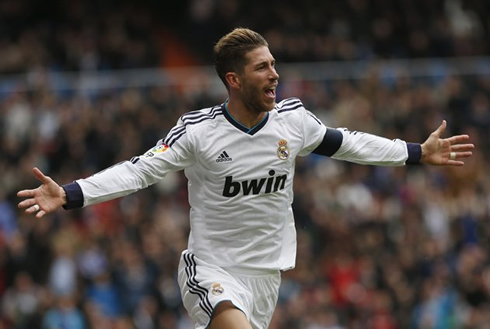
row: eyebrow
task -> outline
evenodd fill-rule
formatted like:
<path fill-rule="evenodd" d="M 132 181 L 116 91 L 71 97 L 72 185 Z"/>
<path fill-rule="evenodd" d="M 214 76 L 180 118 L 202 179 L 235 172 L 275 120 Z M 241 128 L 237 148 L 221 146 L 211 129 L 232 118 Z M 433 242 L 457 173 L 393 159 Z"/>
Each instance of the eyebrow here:
<path fill-rule="evenodd" d="M 273 65 L 276 63 L 275 59 L 269 60 L 266 59 L 256 63 L 257 64 L 253 64 L 254 67 L 259 67 L 265 65 L 269 65 L 269 63 Z"/>

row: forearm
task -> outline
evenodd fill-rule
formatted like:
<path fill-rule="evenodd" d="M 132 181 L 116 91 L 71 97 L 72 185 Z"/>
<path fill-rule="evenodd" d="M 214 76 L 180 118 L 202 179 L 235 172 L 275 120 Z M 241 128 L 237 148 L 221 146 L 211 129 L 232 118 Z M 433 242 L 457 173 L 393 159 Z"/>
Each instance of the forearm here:
<path fill-rule="evenodd" d="M 141 167 L 134 164 L 128 161 L 126 161 L 98 173 L 85 179 L 81 179 L 69 184 L 63 185 L 62 189 L 66 195 L 66 202 L 63 207 L 67 209 L 79 208 L 103 202 L 125 196 L 135 192 L 152 184 L 161 177 L 156 177 L 152 175 L 145 175 Z"/>
<path fill-rule="evenodd" d="M 402 166 L 406 164 L 411 164 L 420 163 L 422 152 L 420 144 L 408 143 L 398 139 L 390 140 L 386 138 L 359 132 L 352 132 L 345 129 L 337 129 L 335 130 L 329 129 L 322 144 L 313 152 L 330 156 L 335 159 L 348 161 L 361 164 L 365 164 L 387 166 Z M 328 150 L 329 155 L 324 150 Z"/>

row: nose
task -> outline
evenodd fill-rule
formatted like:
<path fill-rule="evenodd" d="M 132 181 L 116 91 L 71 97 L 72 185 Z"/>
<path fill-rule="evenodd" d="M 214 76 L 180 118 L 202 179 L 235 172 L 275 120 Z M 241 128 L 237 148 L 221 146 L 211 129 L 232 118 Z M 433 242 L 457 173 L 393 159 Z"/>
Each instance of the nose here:
<path fill-rule="evenodd" d="M 270 80 L 277 80 L 279 79 L 279 75 L 274 67 L 272 67 L 271 70 Z"/>

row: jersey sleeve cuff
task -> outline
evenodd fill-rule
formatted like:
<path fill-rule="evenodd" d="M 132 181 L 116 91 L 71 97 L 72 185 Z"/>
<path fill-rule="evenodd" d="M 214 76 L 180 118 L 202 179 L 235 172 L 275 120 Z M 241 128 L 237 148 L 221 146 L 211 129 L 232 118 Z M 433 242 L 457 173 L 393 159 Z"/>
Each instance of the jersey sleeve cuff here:
<path fill-rule="evenodd" d="M 67 184 L 66 184 L 62 186 L 66 194 L 66 204 L 62 207 L 67 210 L 69 209 L 82 208 L 83 206 L 84 198 L 82 190 L 79 184 L 75 182 Z"/>
<path fill-rule="evenodd" d="M 421 149 L 421 145 L 417 143 L 407 143 L 408 157 L 407 161 L 406 159 L 406 164 L 409 165 L 416 164 L 420 164 L 421 156 L 422 153 Z"/>

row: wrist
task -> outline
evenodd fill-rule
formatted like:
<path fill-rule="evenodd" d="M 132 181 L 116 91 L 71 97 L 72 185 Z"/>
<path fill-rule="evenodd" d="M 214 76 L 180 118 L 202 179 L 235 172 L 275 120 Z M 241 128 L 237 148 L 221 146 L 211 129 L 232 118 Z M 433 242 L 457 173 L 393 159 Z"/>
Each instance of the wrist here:
<path fill-rule="evenodd" d="M 421 152 L 420 163 L 426 163 L 427 155 L 428 157 L 429 152 L 425 143 L 422 143 L 421 146 Z"/>
<path fill-rule="evenodd" d="M 62 200 L 62 206 L 66 205 L 67 201 L 66 195 L 66 191 L 61 187 L 59 187 L 60 191 L 60 195 Z"/>

